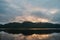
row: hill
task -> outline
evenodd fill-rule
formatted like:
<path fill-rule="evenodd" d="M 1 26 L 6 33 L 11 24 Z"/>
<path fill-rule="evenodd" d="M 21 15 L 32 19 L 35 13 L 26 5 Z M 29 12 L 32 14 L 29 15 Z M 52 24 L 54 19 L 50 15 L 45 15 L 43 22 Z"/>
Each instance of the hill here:
<path fill-rule="evenodd" d="M 44 23 L 38 22 L 40 23 L 34 23 L 26 21 L 22 23 L 20 23 L 16 22 L 4 24 L 5 25 L 0 24 L 0 28 L 60 28 L 60 24 L 56 24 L 48 23 Z"/>

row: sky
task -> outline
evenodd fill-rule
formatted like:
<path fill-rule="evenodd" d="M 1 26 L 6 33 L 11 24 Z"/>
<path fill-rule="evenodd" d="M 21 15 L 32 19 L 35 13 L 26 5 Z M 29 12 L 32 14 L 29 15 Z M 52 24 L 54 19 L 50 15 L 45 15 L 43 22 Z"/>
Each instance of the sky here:
<path fill-rule="evenodd" d="M 60 25 L 60 0 L 0 0 L 0 23 L 5 24 L 3 23 L 16 22 L 21 22 L 25 21 L 38 22 L 46 22 L 55 23 L 59 23 Z"/>

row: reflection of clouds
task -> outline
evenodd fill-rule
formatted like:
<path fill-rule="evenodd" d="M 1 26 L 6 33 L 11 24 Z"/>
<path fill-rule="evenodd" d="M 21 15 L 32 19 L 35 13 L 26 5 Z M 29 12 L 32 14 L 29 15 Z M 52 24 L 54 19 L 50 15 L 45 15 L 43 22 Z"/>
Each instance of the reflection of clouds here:
<path fill-rule="evenodd" d="M 0 32 L 0 39 L 3 40 L 60 40 L 60 33 L 56 33 L 48 34 L 35 34 L 24 36 L 26 35 L 20 34 L 11 34 L 4 32 Z"/>
<path fill-rule="evenodd" d="M 44 34 L 40 34 L 42 35 L 38 34 L 34 34 L 26 37 L 28 38 L 26 39 L 30 40 L 28 39 L 35 40 L 46 39 L 50 36 L 47 34 L 48 35 Z"/>
<path fill-rule="evenodd" d="M 14 40 L 14 38 L 12 34 L 9 34 L 4 32 L 0 32 L 0 36 L 1 40 Z"/>

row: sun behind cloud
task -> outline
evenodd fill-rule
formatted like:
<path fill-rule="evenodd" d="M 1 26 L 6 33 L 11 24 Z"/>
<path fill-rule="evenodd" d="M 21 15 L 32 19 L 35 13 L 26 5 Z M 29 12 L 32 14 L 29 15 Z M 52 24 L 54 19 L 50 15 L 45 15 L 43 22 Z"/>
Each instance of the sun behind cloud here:
<path fill-rule="evenodd" d="M 34 23 L 37 22 L 49 22 L 49 20 L 48 19 L 40 18 L 39 18 L 35 16 L 17 16 L 14 21 L 17 22 L 29 21 Z"/>

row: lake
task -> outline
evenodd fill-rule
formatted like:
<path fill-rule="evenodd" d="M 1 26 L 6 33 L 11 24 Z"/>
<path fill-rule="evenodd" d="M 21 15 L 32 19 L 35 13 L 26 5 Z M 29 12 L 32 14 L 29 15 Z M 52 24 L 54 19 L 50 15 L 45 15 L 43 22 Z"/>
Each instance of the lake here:
<path fill-rule="evenodd" d="M 60 40 L 60 28 L 0 28 L 0 39 L 3 40 Z"/>
<path fill-rule="evenodd" d="M 10 33 L 15 33 L 13 34 L 18 33 L 16 34 L 21 33 L 26 34 L 30 34 L 37 33 L 35 34 L 44 33 L 42 34 L 46 33 L 49 34 L 47 33 L 52 33 L 56 32 L 59 33 L 60 32 L 60 28 L 0 28 L 0 31 L 4 31 Z"/>
<path fill-rule="evenodd" d="M 3 40 L 60 40 L 60 33 L 56 33 L 46 34 L 37 34 L 25 35 L 21 33 L 17 34 L 8 33 L 3 31 L 1 31 L 0 34 L 0 39 Z"/>

